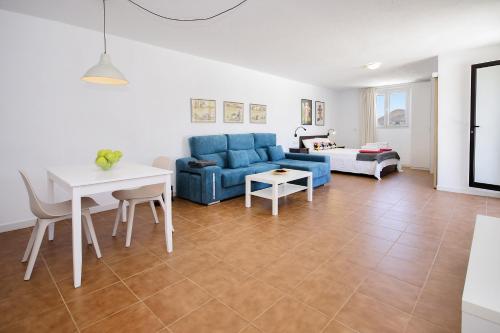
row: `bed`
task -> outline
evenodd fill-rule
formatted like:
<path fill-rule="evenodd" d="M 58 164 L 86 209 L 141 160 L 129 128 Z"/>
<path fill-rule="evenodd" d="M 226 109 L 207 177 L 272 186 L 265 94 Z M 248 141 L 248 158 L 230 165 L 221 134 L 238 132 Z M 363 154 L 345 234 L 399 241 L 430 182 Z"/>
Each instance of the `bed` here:
<path fill-rule="evenodd" d="M 315 136 L 301 136 L 299 142 L 301 148 L 309 148 L 309 154 L 326 155 L 330 157 L 330 165 L 331 171 L 347 172 L 349 173 L 371 175 L 380 180 L 382 176 L 394 171 L 403 172 L 399 158 L 389 158 L 378 161 L 376 160 L 370 161 L 358 160 L 359 149 L 339 148 L 320 150 L 316 150 L 310 147 L 311 139 L 327 139 L 328 135 L 317 135 Z M 303 140 L 307 140 L 305 144 Z"/>

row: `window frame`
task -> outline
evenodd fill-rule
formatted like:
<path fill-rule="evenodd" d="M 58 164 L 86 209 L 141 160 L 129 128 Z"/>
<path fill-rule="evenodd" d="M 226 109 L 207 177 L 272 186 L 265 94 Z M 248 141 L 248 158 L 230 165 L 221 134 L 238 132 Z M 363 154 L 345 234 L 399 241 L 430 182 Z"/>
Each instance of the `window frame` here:
<path fill-rule="evenodd" d="M 411 111 L 410 109 L 411 105 L 410 101 L 411 99 L 411 87 L 392 87 L 390 88 L 377 89 L 375 93 L 375 115 L 377 115 L 376 101 L 378 96 L 384 96 L 384 125 L 379 127 L 377 119 L 379 118 L 375 117 L 375 125 L 377 129 L 393 129 L 408 128 L 410 127 Z M 392 93 L 406 93 L 406 125 L 389 125 L 389 115 L 390 101 L 390 97 Z"/>

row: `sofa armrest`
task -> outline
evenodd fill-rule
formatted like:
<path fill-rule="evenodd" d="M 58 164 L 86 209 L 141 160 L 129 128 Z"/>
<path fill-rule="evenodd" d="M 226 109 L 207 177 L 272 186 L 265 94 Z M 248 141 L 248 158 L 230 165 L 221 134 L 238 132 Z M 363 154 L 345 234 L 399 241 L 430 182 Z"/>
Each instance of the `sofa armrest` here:
<path fill-rule="evenodd" d="M 215 173 L 215 174 L 220 176 L 221 168 L 218 166 L 209 166 L 201 168 L 193 168 L 189 166 L 189 162 L 192 161 L 196 161 L 196 159 L 191 157 L 186 157 L 188 158 L 184 158 L 178 159 L 176 161 L 176 168 L 177 172 L 184 171 L 182 172 L 187 172 L 202 175 L 211 174 Z"/>
<path fill-rule="evenodd" d="M 320 162 L 325 162 L 323 163 L 329 162 L 329 157 L 324 155 L 317 155 L 298 153 L 286 153 L 284 158 L 290 159 L 307 161 Z"/>
<path fill-rule="evenodd" d="M 202 168 L 191 168 L 188 163 L 196 159 L 188 157 L 190 158 L 176 159 L 176 170 L 177 192 L 180 197 L 204 204 L 209 204 L 220 200 L 221 186 L 221 168 L 218 166 L 209 166 Z M 198 180 L 193 182 L 193 175 L 199 176 Z"/>

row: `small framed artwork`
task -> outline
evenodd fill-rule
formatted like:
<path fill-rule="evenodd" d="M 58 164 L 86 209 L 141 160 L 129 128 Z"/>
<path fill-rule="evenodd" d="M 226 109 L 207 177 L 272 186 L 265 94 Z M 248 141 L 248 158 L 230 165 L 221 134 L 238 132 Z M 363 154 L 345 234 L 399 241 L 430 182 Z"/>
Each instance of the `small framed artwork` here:
<path fill-rule="evenodd" d="M 243 103 L 233 102 L 224 101 L 224 122 L 229 123 L 243 123 L 244 121 L 244 105 Z"/>
<path fill-rule="evenodd" d="M 266 105 L 254 104 L 250 104 L 249 109 L 250 119 L 250 123 L 266 124 L 267 122 L 267 107 Z"/>
<path fill-rule="evenodd" d="M 216 100 L 195 99 L 191 99 L 191 123 L 216 123 Z"/>
<path fill-rule="evenodd" d="M 320 101 L 316 101 L 315 104 L 315 124 L 318 126 L 324 126 L 325 124 L 325 103 Z"/>
<path fill-rule="evenodd" d="M 301 125 L 312 125 L 312 100 L 306 99 L 302 99 L 301 102 Z"/>

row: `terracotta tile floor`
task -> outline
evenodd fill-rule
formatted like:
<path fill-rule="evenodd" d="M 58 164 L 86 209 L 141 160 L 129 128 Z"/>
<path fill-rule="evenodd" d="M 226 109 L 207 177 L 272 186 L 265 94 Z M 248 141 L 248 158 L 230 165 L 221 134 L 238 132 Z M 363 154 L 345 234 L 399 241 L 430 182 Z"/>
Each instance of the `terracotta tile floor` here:
<path fill-rule="evenodd" d="M 368 177 L 334 173 L 331 184 L 315 190 L 313 203 L 306 202 L 304 192 L 280 200 L 280 216 L 271 217 L 270 201 L 254 198 L 252 208 L 246 210 L 242 197 L 208 207 L 178 199 L 173 202 L 174 226 L 174 252 L 168 255 L 165 251 L 163 225 L 153 225 L 149 205 L 137 208 L 131 249 L 124 248 L 124 224 L 116 238 L 110 237 L 115 212 L 95 213 L 94 220 L 104 258 L 97 260 L 90 245 L 84 248 L 84 275 L 82 288 L 72 288 L 70 223 L 65 221 L 56 225 L 56 241 L 44 243 L 30 282 L 22 281 L 25 265 L 19 262 L 29 237 L 29 229 L 0 234 L 0 332 L 156 332 L 287 332 L 363 332 L 458 332 L 460 328 L 460 302 L 476 213 L 500 216 L 500 200 L 441 192 L 432 189 L 430 174 L 406 169 L 404 173 L 388 175 L 380 182 Z"/>

